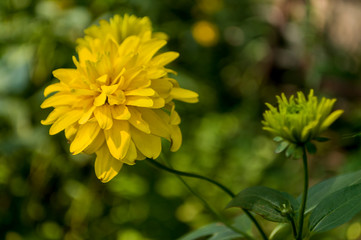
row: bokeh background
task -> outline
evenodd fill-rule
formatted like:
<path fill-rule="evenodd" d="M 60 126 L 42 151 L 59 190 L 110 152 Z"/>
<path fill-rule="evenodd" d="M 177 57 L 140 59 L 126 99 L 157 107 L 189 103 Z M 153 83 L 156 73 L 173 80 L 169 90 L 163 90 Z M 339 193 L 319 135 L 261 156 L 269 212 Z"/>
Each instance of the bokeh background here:
<path fill-rule="evenodd" d="M 346 111 L 325 135 L 332 140 L 318 146 L 318 153 L 310 158 L 311 185 L 331 176 L 361 169 L 360 137 L 356 134 L 361 132 L 361 2 L 349 0 L 313 0 L 309 24 L 305 22 L 306 9 L 302 0 L 40 0 L 0 0 L 0 240 L 65 239 L 172 240 L 215 219 L 175 176 L 154 168 L 142 161 L 133 166 L 125 166 L 117 177 L 105 185 L 96 179 L 93 166 L 94 156 L 83 155 L 71 156 L 69 146 L 62 133 L 55 136 L 48 136 L 48 126 L 42 126 L 40 122 L 50 111 L 40 109 L 44 88 L 54 80 L 51 73 L 56 68 L 74 67 L 71 58 L 75 53 L 75 40 L 83 35 L 83 30 L 100 19 L 108 19 L 115 14 L 129 13 L 149 17 L 153 23 L 154 30 L 165 32 L 170 36 L 166 49 L 180 52 L 180 58 L 171 65 L 178 73 L 176 78 L 182 86 L 200 93 L 200 102 L 196 104 L 177 103 L 177 107 L 182 119 L 183 145 L 178 152 L 170 154 L 165 143 L 163 154 L 177 169 L 194 172 L 216 179 L 237 193 L 247 186 L 262 185 L 287 191 L 297 197 L 302 191 L 302 167 L 299 161 L 286 159 L 283 155 L 274 154 L 275 145 L 268 133 L 262 130 L 261 121 L 266 102 L 275 103 L 275 95 L 284 92 L 288 95 L 300 91 L 308 92 L 313 87 L 317 95 L 337 98 L 336 107 Z M 223 210 L 230 198 L 204 181 L 187 179 L 188 183 L 221 213 L 230 218 L 239 214 L 239 210 Z M 319 235 L 313 239 L 346 240 L 361 239 L 361 216 L 357 215 L 351 222 L 327 234 Z M 269 233 L 275 225 L 263 223 Z"/>

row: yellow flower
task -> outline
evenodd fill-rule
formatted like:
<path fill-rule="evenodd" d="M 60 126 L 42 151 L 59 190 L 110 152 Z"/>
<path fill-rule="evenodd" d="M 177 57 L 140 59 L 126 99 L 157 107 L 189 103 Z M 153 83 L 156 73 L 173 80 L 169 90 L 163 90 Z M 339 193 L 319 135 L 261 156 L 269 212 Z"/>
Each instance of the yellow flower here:
<path fill-rule="evenodd" d="M 99 24 L 101 26 L 94 25 L 90 27 L 84 31 L 86 35 L 84 38 L 78 39 L 78 48 L 82 47 L 86 47 L 90 48 L 94 39 L 99 39 L 96 44 L 100 44 L 103 46 L 108 38 L 112 38 L 113 41 L 120 43 L 124 41 L 127 37 L 132 36 L 138 36 L 143 42 L 148 40 L 152 38 L 167 40 L 167 35 L 161 32 L 155 33 L 152 32 L 152 27 L 150 19 L 147 17 L 139 18 L 133 15 L 129 16 L 130 15 L 126 14 L 122 17 L 116 14 L 110 21 L 101 20 Z"/>
<path fill-rule="evenodd" d="M 219 37 L 219 30 L 217 26 L 210 22 L 206 21 L 200 21 L 196 23 L 195 23 L 192 29 L 192 34 L 194 39 L 201 45 L 205 47 L 211 47 L 217 44 Z"/>
<path fill-rule="evenodd" d="M 159 49 L 163 47 L 166 43 L 161 34 L 152 35 L 150 22 L 148 18 L 141 18 L 125 15 L 124 17 L 116 16 L 108 22 L 102 21 L 99 26 L 93 26 L 85 30 L 86 36 L 78 41 L 77 53 L 79 59 L 73 58 L 76 69 L 57 69 L 52 74 L 60 81 L 47 87 L 44 92 L 45 97 L 53 94 L 42 103 L 41 108 L 55 108 L 41 124 L 52 125 L 49 132 L 52 136 L 65 129 L 65 135 L 70 143 L 70 150 L 73 155 L 83 152 L 90 154 L 95 152 L 97 156 L 95 162 L 95 171 L 98 178 L 103 182 L 111 180 L 119 171 L 124 163 L 131 165 L 135 164 L 135 160 L 142 160 L 146 158 L 157 158 L 161 151 L 161 137 L 171 141 L 171 151 L 177 151 L 183 139 L 179 128 L 180 118 L 175 109 L 173 99 L 193 103 L 198 101 L 198 94 L 192 91 L 181 88 L 176 80 L 169 77 L 168 73 L 173 71 L 164 67 L 178 57 L 178 52 L 167 52 L 156 55 Z"/>
<path fill-rule="evenodd" d="M 292 95 L 288 100 L 282 92 L 282 95 L 276 97 L 278 102 L 278 108 L 266 103 L 269 109 L 264 114 L 263 129 L 272 133 L 276 136 L 275 140 L 281 143 L 276 151 L 277 153 L 287 149 L 286 155 L 294 155 L 293 153 L 297 151 L 300 146 L 310 143 L 311 140 L 320 140 L 320 134 L 328 128 L 343 112 L 343 110 L 337 110 L 331 113 L 333 106 L 337 99 L 332 99 L 322 98 L 320 102 L 311 89 L 307 100 L 302 92 L 298 92 L 296 98 Z"/>

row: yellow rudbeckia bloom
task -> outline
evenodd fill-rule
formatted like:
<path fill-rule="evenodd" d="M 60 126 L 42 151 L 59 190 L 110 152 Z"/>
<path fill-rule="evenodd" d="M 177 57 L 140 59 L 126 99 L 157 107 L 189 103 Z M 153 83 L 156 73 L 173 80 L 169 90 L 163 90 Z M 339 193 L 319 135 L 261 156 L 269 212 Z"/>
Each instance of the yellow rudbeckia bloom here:
<path fill-rule="evenodd" d="M 70 150 L 73 155 L 83 152 L 90 154 L 96 152 L 95 171 L 97 176 L 103 183 L 111 180 L 119 171 L 124 163 L 131 165 L 135 164 L 135 160 L 142 160 L 146 158 L 157 158 L 161 151 L 161 137 L 171 141 L 171 151 L 177 151 L 183 139 L 179 128 L 180 118 L 175 109 L 174 100 L 180 100 L 185 102 L 194 103 L 198 101 L 198 94 L 192 91 L 181 88 L 176 80 L 167 75 L 173 71 L 164 67 L 178 57 L 178 52 L 167 52 L 156 55 L 159 49 L 165 45 L 164 34 L 153 34 L 150 21 L 147 17 L 141 18 L 126 15 L 122 17 L 117 15 L 109 22 L 101 21 L 99 26 L 93 26 L 85 30 L 85 38 L 79 39 L 77 48 L 78 58 L 73 58 L 76 69 L 57 69 L 52 74 L 60 81 L 47 87 L 44 92 L 45 97 L 50 95 L 42 104 L 42 108 L 55 108 L 41 124 L 51 125 L 49 133 L 53 135 L 65 129 L 65 135 L 70 143 Z"/>

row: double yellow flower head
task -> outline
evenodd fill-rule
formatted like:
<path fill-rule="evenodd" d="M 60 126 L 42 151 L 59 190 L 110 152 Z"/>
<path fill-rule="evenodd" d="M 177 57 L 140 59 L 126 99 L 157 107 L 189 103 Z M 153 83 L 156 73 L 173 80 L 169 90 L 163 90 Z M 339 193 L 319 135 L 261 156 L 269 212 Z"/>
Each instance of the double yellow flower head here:
<path fill-rule="evenodd" d="M 47 87 L 44 92 L 45 97 L 53 94 L 45 100 L 41 106 L 43 108 L 53 107 L 54 109 L 42 124 L 51 125 L 50 134 L 56 134 L 65 129 L 65 136 L 69 140 L 71 154 L 86 153 L 96 153 L 95 170 L 97 176 L 103 183 L 111 180 L 119 171 L 124 163 L 131 165 L 135 164 L 135 160 L 142 160 L 146 158 L 157 158 L 161 151 L 161 138 L 171 141 L 171 151 L 177 151 L 181 145 L 182 137 L 179 127 L 180 118 L 175 109 L 174 100 L 180 100 L 185 102 L 194 103 L 198 101 L 198 94 L 192 91 L 181 88 L 176 80 L 168 76 L 175 71 L 165 67 L 180 55 L 172 51 L 156 54 L 166 43 L 166 35 L 162 33 L 153 33 L 150 20 L 146 17 L 142 18 L 126 15 L 122 17 L 117 15 L 109 21 L 101 21 L 99 26 L 93 26 L 85 30 L 85 37 L 78 40 L 77 52 L 79 58 L 73 57 L 76 69 L 57 69 L 52 74 L 60 81 Z"/>
<path fill-rule="evenodd" d="M 303 145 L 309 144 L 311 140 L 322 140 L 319 135 L 330 126 L 343 112 L 343 110 L 338 110 L 331 112 L 336 99 L 321 98 L 320 102 L 311 89 L 307 99 L 302 92 L 298 92 L 296 97 L 292 95 L 288 100 L 284 94 L 277 96 L 278 108 L 266 103 L 269 109 L 264 114 L 263 129 L 270 132 L 276 136 L 275 140 L 280 142 L 279 146 L 276 151 L 279 152 L 286 150 L 286 155 L 298 158 L 300 147 Z"/>

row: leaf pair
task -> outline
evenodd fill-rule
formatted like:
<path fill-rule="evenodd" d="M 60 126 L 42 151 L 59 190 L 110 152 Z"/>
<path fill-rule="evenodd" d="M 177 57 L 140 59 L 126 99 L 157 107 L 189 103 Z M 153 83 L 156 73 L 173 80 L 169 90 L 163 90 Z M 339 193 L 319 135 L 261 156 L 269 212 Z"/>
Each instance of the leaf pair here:
<path fill-rule="evenodd" d="M 239 207 L 253 212 L 257 214 L 270 221 L 277 222 L 287 222 L 295 220 L 295 211 L 299 208 L 299 204 L 297 200 L 287 193 L 281 192 L 267 187 L 261 186 L 256 186 L 245 189 L 235 196 L 227 206 L 227 208 L 234 207 Z"/>
<path fill-rule="evenodd" d="M 347 174 L 328 179 L 315 185 L 309 189 L 305 213 L 309 216 L 308 221 L 308 230 L 312 233 L 317 233 L 327 231 L 337 227 L 349 221 L 355 215 L 361 211 L 361 171 Z M 268 220 L 281 223 L 270 236 L 271 239 L 288 239 L 291 235 L 291 227 L 288 222 L 296 222 L 297 216 L 296 214 L 299 208 L 301 196 L 297 200 L 287 193 L 282 192 L 269 188 L 261 186 L 256 186 L 244 190 L 231 200 L 227 207 L 239 207 L 250 211 L 259 215 Z M 208 240 L 228 240 L 242 237 L 242 235 L 233 231 L 223 224 L 217 223 L 213 223 L 188 234 L 178 240 L 194 240 L 203 237 L 209 236 Z M 250 232 L 251 228 L 251 221 L 244 215 L 237 217 L 234 226 L 244 232 Z"/>
<path fill-rule="evenodd" d="M 322 182 L 310 188 L 308 200 L 307 201 L 306 212 L 311 212 L 309 220 L 309 231 L 315 233 L 327 231 L 335 228 L 347 222 L 352 219 L 352 217 L 361 211 L 361 170 L 353 173 L 343 175 L 332 178 Z"/>
<path fill-rule="evenodd" d="M 327 231 L 337 227 L 351 220 L 353 216 L 361 211 L 361 171 L 353 173 L 339 176 L 322 182 L 310 188 L 306 208 L 306 213 L 310 213 L 308 228 L 311 233 L 315 233 Z M 290 195 L 273 189 L 261 186 L 256 186 L 241 191 L 226 207 L 239 207 L 253 212 L 270 221 L 285 223 L 289 222 L 293 223 L 297 222 L 296 213 L 299 207 L 299 201 L 295 199 Z"/>

